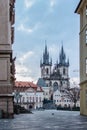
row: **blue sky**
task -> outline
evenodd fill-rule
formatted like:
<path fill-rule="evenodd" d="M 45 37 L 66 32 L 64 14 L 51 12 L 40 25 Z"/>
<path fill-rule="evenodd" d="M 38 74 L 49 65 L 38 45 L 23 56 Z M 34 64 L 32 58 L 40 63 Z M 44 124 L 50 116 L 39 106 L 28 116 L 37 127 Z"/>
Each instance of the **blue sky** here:
<path fill-rule="evenodd" d="M 77 79 L 79 76 L 78 69 L 79 71 L 79 15 L 75 14 L 74 12 L 79 2 L 79 0 L 16 0 L 15 9 L 16 13 L 15 22 L 15 42 L 13 46 L 14 54 L 15 57 L 16 55 L 16 76 L 17 80 L 21 80 L 36 81 L 40 76 L 40 60 L 42 57 L 45 45 L 45 39 L 47 44 L 50 55 L 51 56 L 53 60 L 53 64 L 55 64 L 56 60 L 60 57 L 59 56 L 60 49 L 62 45 L 63 44 L 67 59 L 68 57 L 70 61 L 69 74 L 70 78 Z"/>

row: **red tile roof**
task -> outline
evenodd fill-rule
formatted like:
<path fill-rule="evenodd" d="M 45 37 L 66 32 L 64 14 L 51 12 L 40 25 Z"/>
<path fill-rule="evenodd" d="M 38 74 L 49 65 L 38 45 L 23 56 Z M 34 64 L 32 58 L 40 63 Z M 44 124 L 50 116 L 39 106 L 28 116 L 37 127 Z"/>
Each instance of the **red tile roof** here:
<path fill-rule="evenodd" d="M 31 87 L 32 88 L 39 92 L 43 92 L 43 89 L 32 82 L 19 81 L 16 81 L 15 83 L 15 87 L 18 88 L 25 88 L 26 89 Z"/>

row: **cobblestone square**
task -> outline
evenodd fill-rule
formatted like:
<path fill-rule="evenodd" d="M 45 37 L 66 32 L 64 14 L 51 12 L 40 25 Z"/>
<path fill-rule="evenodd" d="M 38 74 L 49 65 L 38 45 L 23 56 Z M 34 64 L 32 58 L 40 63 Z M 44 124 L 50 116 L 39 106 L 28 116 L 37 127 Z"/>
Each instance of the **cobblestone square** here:
<path fill-rule="evenodd" d="M 43 111 L 33 111 L 33 114 L 23 114 L 15 115 L 14 119 L 0 119 L 0 130 L 87 130 L 87 117 L 83 116 L 82 115 L 81 117 L 79 112 L 68 111 L 64 111 L 50 110 L 45 110 Z"/>

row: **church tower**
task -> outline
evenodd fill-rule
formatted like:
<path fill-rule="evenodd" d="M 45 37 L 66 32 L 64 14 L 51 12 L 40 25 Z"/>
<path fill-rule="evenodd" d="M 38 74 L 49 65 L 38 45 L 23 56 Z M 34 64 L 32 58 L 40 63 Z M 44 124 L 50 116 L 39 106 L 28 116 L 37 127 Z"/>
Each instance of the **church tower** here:
<path fill-rule="evenodd" d="M 45 45 L 45 49 L 43 53 L 43 57 L 40 62 L 41 72 L 41 79 L 38 81 L 39 85 L 41 84 L 42 88 L 43 87 L 45 86 L 42 86 L 42 79 L 45 83 L 47 88 L 46 89 L 46 90 L 43 91 L 46 91 L 47 94 L 47 90 L 48 89 L 49 89 L 48 93 L 49 97 L 48 95 L 49 98 L 47 98 L 53 100 L 53 96 L 54 92 L 58 91 L 57 90 L 61 92 L 65 92 L 63 91 L 67 88 L 69 88 L 69 76 L 68 72 L 69 66 L 69 59 L 66 59 L 66 55 L 64 51 L 63 47 L 62 45 L 61 50 L 59 56 L 59 57 L 55 65 L 53 67 L 52 64 L 52 59 L 49 59 L 49 53 L 47 47 L 47 45 Z"/>
<path fill-rule="evenodd" d="M 69 59 L 66 60 L 66 55 L 63 48 L 63 45 L 62 45 L 59 57 L 59 65 L 58 63 L 59 68 L 58 66 L 61 77 L 61 81 L 62 87 L 66 88 L 69 86 L 69 74 L 68 76 L 69 71 L 68 73 L 69 67 Z M 65 86 L 66 87 L 64 87 L 64 86 Z"/>
<path fill-rule="evenodd" d="M 41 72 L 41 78 L 42 78 L 46 79 L 47 77 L 47 79 L 50 78 L 51 70 L 52 63 L 52 59 L 49 59 L 49 53 L 47 47 L 47 45 L 45 45 L 45 49 L 43 53 L 43 60 L 42 58 L 40 62 Z"/>

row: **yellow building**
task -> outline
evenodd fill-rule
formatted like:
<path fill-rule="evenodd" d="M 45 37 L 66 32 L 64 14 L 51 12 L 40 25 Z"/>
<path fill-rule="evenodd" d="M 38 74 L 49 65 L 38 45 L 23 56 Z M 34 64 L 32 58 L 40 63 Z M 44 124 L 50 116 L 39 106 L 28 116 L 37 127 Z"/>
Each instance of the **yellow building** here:
<path fill-rule="evenodd" d="M 83 115 L 87 115 L 87 0 L 80 0 L 80 1 L 75 11 L 75 13 L 80 14 L 80 34 L 79 32 L 80 40 L 80 91 L 81 89 L 80 94 L 80 114 Z"/>

